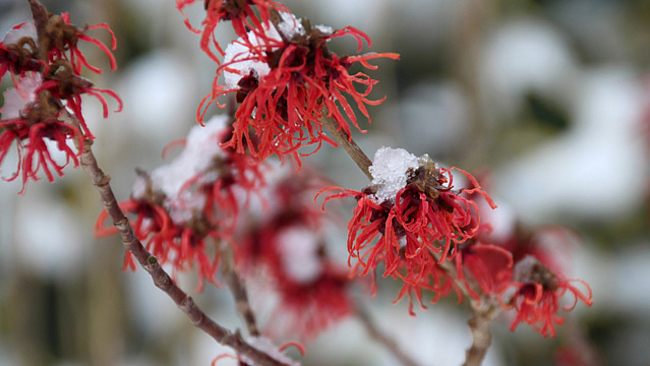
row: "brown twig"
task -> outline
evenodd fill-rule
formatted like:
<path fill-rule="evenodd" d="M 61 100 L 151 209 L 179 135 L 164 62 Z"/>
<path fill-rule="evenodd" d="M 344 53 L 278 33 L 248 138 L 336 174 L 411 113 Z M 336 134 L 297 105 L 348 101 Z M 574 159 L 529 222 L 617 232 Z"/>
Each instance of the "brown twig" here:
<path fill-rule="evenodd" d="M 390 353 L 394 355 L 397 360 L 399 360 L 402 365 L 407 366 L 419 366 L 419 364 L 413 360 L 410 356 L 403 351 L 395 341 L 380 330 L 372 319 L 367 311 L 359 306 L 357 306 L 356 311 L 357 316 L 370 336 L 373 339 L 384 346 Z"/>
<path fill-rule="evenodd" d="M 480 289 L 475 284 L 464 281 L 458 278 L 455 266 L 450 261 L 445 261 L 439 264 L 460 290 L 465 298 L 469 299 L 469 304 L 473 315 L 468 322 L 472 337 L 472 345 L 466 352 L 466 358 L 463 366 L 477 366 L 481 364 L 491 343 L 491 323 L 498 311 L 499 307 L 494 299 L 481 293 Z M 432 253 L 439 260 L 441 253 Z M 479 299 L 475 298 L 475 294 L 479 294 Z M 471 292 L 467 287 L 471 286 Z"/>
<path fill-rule="evenodd" d="M 203 312 L 196 304 L 192 298 L 179 288 L 162 268 L 154 256 L 149 253 L 135 235 L 131 226 L 118 204 L 110 185 L 110 177 L 100 169 L 91 148 L 92 140 L 85 143 L 80 159 L 80 164 L 90 176 L 93 184 L 99 192 L 104 209 L 108 212 L 120 234 L 125 248 L 131 252 L 141 266 L 148 272 L 156 286 L 168 295 L 185 314 L 193 325 L 208 334 L 219 343 L 234 349 L 239 354 L 246 357 L 260 365 L 269 366 L 288 366 L 274 359 L 270 356 L 246 343 L 238 332 L 234 333 L 216 323 Z"/>
<path fill-rule="evenodd" d="M 338 127 L 336 122 L 331 116 L 326 116 L 320 121 L 330 135 L 331 134 L 338 144 L 341 145 L 348 154 L 371 182 L 373 178 L 368 168 L 372 165 L 372 162 L 363 151 L 349 135 L 343 130 Z"/>
<path fill-rule="evenodd" d="M 491 343 L 491 324 L 498 309 L 495 305 L 490 303 L 478 307 L 472 306 L 472 308 L 474 315 L 468 322 L 472 336 L 473 341 L 471 347 L 466 352 L 466 358 L 463 366 L 478 366 L 482 363 Z"/>
<path fill-rule="evenodd" d="M 256 319 L 253 311 L 250 305 L 246 288 L 243 282 L 236 271 L 235 266 L 233 249 L 228 243 L 222 243 L 221 249 L 222 269 L 222 273 L 235 300 L 237 311 L 243 319 L 247 327 L 250 336 L 257 337 L 261 335 L 258 327 L 256 323 Z"/>

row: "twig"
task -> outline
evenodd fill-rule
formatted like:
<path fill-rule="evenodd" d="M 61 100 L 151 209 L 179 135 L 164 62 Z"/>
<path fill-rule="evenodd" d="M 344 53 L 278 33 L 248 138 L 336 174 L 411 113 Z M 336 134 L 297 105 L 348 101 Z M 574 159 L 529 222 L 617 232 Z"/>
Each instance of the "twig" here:
<path fill-rule="evenodd" d="M 367 156 L 351 137 L 343 130 L 337 127 L 335 120 L 332 117 L 326 116 L 321 119 L 321 123 L 336 141 L 340 145 L 341 145 L 348 154 L 371 182 L 373 178 L 369 171 L 369 167 L 373 164 Z"/>
<path fill-rule="evenodd" d="M 491 304 L 485 304 L 485 306 L 478 307 L 472 306 L 472 308 L 474 315 L 468 322 L 472 336 L 473 342 L 470 348 L 466 352 L 466 358 L 463 366 L 477 366 L 481 365 L 491 343 L 491 332 L 490 327 L 495 314 L 498 308 Z"/>
<path fill-rule="evenodd" d="M 222 267 L 222 272 L 228 284 L 228 286 L 235 300 L 237 311 L 244 320 L 250 336 L 257 337 L 261 335 L 256 323 L 255 315 L 250 305 L 246 288 L 235 268 L 233 248 L 228 243 L 222 243 L 221 249 Z"/>
<path fill-rule="evenodd" d="M 395 340 L 389 337 L 384 333 L 380 331 L 376 324 L 372 320 L 368 312 L 357 305 L 356 312 L 358 317 L 371 337 L 379 343 L 385 346 L 390 353 L 405 366 L 420 366 L 410 356 L 403 351 L 395 341 Z"/>
<path fill-rule="evenodd" d="M 149 253 L 135 235 L 131 226 L 118 204 L 110 185 L 110 177 L 100 169 L 91 148 L 92 141 L 88 140 L 85 144 L 80 159 L 80 164 L 90 176 L 93 184 L 99 192 L 104 209 L 108 212 L 120 234 L 125 248 L 130 251 L 142 267 L 148 272 L 156 286 L 167 294 L 185 314 L 193 325 L 208 334 L 220 344 L 232 348 L 239 354 L 248 358 L 257 364 L 267 366 L 288 366 L 246 343 L 238 332 L 234 333 L 216 323 L 203 312 L 196 304 L 192 298 L 179 288 L 162 268 L 154 256 Z"/>
<path fill-rule="evenodd" d="M 480 366 L 483 360 L 491 343 L 491 333 L 490 326 L 499 308 L 494 299 L 481 293 L 479 288 L 474 284 L 468 284 L 458 278 L 456 270 L 453 264 L 447 260 L 439 264 L 460 290 L 463 294 L 465 298 L 469 299 L 469 303 L 473 316 L 468 322 L 472 337 L 472 345 L 466 352 L 466 358 L 463 366 Z M 432 253 L 439 260 L 441 253 Z M 467 287 L 468 285 L 472 287 L 473 295 Z M 477 300 L 473 294 L 480 294 Z"/>

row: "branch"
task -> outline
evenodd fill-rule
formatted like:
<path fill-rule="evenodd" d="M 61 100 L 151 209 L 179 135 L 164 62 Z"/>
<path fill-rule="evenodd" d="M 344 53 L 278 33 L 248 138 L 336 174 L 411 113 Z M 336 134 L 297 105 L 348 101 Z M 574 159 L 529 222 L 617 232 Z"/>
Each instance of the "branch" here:
<path fill-rule="evenodd" d="M 472 308 L 474 315 L 468 322 L 472 334 L 473 342 L 471 346 L 466 352 L 466 358 L 463 366 L 477 366 L 481 365 L 491 343 L 491 333 L 490 329 L 491 323 L 498 308 L 491 304 L 485 306 L 477 307 L 472 306 Z"/>
<path fill-rule="evenodd" d="M 237 311 L 244 320 L 250 336 L 257 337 L 261 335 L 256 323 L 255 315 L 250 305 L 246 288 L 243 282 L 237 273 L 235 268 L 233 248 L 226 243 L 222 243 L 221 249 L 222 267 L 222 272 L 228 284 L 228 286 L 236 302 Z"/>
<path fill-rule="evenodd" d="M 348 154 L 371 182 L 373 178 L 369 171 L 369 167 L 372 165 L 372 161 L 367 156 L 351 137 L 343 130 L 337 127 L 337 124 L 332 117 L 326 116 L 321 119 L 322 124 L 328 132 L 329 132 L 339 145 L 341 145 Z"/>
<path fill-rule="evenodd" d="M 149 253 L 135 235 L 128 220 L 120 208 L 110 185 L 110 177 L 100 169 L 91 148 L 92 141 L 88 140 L 84 145 L 80 160 L 80 164 L 91 177 L 92 182 L 100 194 L 102 205 L 111 217 L 120 234 L 125 248 L 131 252 L 142 267 L 148 272 L 156 286 L 168 295 L 185 314 L 193 325 L 209 335 L 220 344 L 232 348 L 240 355 L 245 356 L 259 365 L 268 366 L 288 366 L 246 343 L 238 332 L 234 333 L 216 323 L 203 312 L 196 304 L 192 298 L 179 288 L 162 268 L 154 256 Z"/>
<path fill-rule="evenodd" d="M 402 351 L 398 344 L 395 341 L 380 330 L 370 317 L 369 313 L 364 309 L 358 306 L 357 305 L 356 312 L 358 317 L 371 337 L 379 343 L 386 347 L 389 352 L 394 355 L 397 360 L 405 366 L 419 366 L 409 355 Z"/>
<path fill-rule="evenodd" d="M 474 284 L 468 284 L 458 278 L 456 270 L 453 264 L 447 260 L 439 264 L 460 290 L 469 301 L 473 316 L 468 322 L 472 337 L 472 345 L 466 352 L 466 358 L 463 366 L 480 366 L 483 360 L 491 343 L 491 333 L 490 326 L 499 308 L 494 299 L 481 293 L 480 289 Z M 474 294 L 480 294 L 479 299 L 475 299 L 472 293 L 467 288 L 468 285 L 473 287 L 472 290 Z M 441 253 L 432 253 L 439 260 Z"/>

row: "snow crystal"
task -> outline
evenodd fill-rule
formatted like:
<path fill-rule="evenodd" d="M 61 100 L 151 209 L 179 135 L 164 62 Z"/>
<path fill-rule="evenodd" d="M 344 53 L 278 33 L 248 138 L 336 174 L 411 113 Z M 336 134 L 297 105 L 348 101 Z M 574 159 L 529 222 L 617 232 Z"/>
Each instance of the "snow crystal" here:
<path fill-rule="evenodd" d="M 36 73 L 31 73 L 24 77 L 19 77 L 15 88 L 11 88 L 4 91 L 3 95 L 5 103 L 2 109 L 2 120 L 7 120 L 20 118 L 21 114 L 25 107 L 36 100 L 36 89 L 43 83 L 40 74 Z"/>
<path fill-rule="evenodd" d="M 279 12 L 282 18 L 282 22 L 277 25 L 279 29 L 286 38 L 290 40 L 297 35 L 302 36 L 306 34 L 306 32 L 303 26 L 300 17 L 298 20 L 291 12 Z"/>
<path fill-rule="evenodd" d="M 227 89 L 237 89 L 241 78 L 248 75 L 252 72 L 259 79 L 268 74 L 270 69 L 267 63 L 259 60 L 259 55 L 253 55 L 249 52 L 252 46 L 257 46 L 264 43 L 264 40 L 260 40 L 253 31 L 248 31 L 248 39 L 251 44 L 247 46 L 245 41 L 241 37 L 227 46 L 224 57 L 223 64 L 228 66 L 223 73 L 225 85 Z M 268 38 L 281 41 L 281 37 L 274 27 L 265 29 L 265 33 Z"/>
<path fill-rule="evenodd" d="M 276 360 L 291 366 L 300 366 L 300 363 L 292 360 L 281 352 L 272 342 L 271 340 L 265 337 L 259 336 L 261 337 L 252 337 L 248 339 L 248 343 L 255 348 L 266 353 L 270 356 Z M 246 357 L 247 356 L 242 355 L 241 360 L 245 363 L 252 366 L 256 366 L 259 365 Z"/>
<path fill-rule="evenodd" d="M 322 272 L 322 266 L 318 258 L 318 239 L 312 231 L 305 228 L 290 228 L 282 231 L 278 236 L 277 240 L 283 268 L 290 278 L 296 282 L 302 284 L 310 283 L 316 279 Z"/>
<path fill-rule="evenodd" d="M 332 27 L 323 25 L 316 25 L 312 28 L 318 29 L 317 30 L 323 34 L 323 35 L 328 36 L 332 35 L 334 31 Z"/>
<path fill-rule="evenodd" d="M 22 37 L 28 37 L 37 40 L 37 31 L 33 21 L 31 20 L 17 25 L 6 33 L 2 41 L 5 45 L 16 44 Z"/>
<path fill-rule="evenodd" d="M 399 190 L 405 187 L 408 179 L 407 173 L 409 169 L 417 169 L 419 165 L 418 160 L 416 156 L 401 148 L 395 149 L 388 147 L 381 147 L 375 154 L 373 165 L 368 169 L 373 177 L 372 184 L 377 187 L 377 191 L 375 195 L 377 202 L 382 202 L 386 200 L 393 200 Z"/>
<path fill-rule="evenodd" d="M 138 175 L 135 180 L 133 186 L 131 193 L 132 197 L 135 199 L 141 199 L 145 197 L 147 192 L 148 185 L 148 181 L 144 176 L 140 175 Z"/>
<path fill-rule="evenodd" d="M 204 173 L 211 166 L 215 157 L 223 156 L 223 152 L 219 146 L 218 133 L 226 126 L 227 116 L 215 116 L 203 126 L 198 125 L 192 128 L 186 140 L 185 150 L 169 164 L 156 168 L 150 175 L 153 190 L 162 193 L 166 196 L 165 205 L 170 210 L 170 214 L 175 222 L 183 222 L 191 219 L 193 210 L 198 209 L 203 205 L 205 198 L 195 192 L 183 191 L 183 186 L 190 180 L 200 175 L 199 183 L 208 183 L 217 179 L 217 175 Z M 136 180 L 133 193 L 135 198 L 140 198 L 145 192 L 141 184 Z"/>
<path fill-rule="evenodd" d="M 254 76 L 258 79 L 262 78 L 271 71 L 267 63 L 259 60 L 260 56 L 249 53 L 252 47 L 264 44 L 265 40 L 260 39 L 253 31 L 248 31 L 248 45 L 241 37 L 227 46 L 225 52 L 223 64 L 228 66 L 223 72 L 224 78 L 224 82 L 227 89 L 238 89 L 238 84 L 242 77 L 247 76 L 252 72 Z M 297 35 L 305 35 L 306 31 L 302 25 L 301 20 L 296 18 L 292 13 L 286 12 L 281 12 L 282 21 L 278 25 L 279 30 L 288 40 Z M 266 37 L 270 39 L 282 42 L 282 38 L 274 26 L 268 27 L 264 27 Z"/>
<path fill-rule="evenodd" d="M 531 255 L 527 255 L 516 264 L 514 270 L 514 279 L 519 282 L 529 282 L 533 281 L 532 277 L 535 270 L 535 267 L 541 264 L 538 259 Z"/>

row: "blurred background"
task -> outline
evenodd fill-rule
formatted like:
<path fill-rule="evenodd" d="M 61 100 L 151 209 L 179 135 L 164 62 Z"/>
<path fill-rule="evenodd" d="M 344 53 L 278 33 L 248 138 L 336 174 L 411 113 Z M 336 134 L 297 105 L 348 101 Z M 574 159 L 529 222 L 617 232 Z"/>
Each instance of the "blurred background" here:
<path fill-rule="evenodd" d="M 531 229 L 560 224 L 573 228 L 582 239 L 569 249 L 567 278 L 582 278 L 592 286 L 594 306 L 580 305 L 568 315 L 556 338 L 544 338 L 524 325 L 510 333 L 508 318 L 498 318 L 493 325 L 493 344 L 484 365 L 578 365 L 560 362 L 562 350 L 571 347 L 587 350 L 602 365 L 650 365 L 650 237 L 649 233 L 650 149 L 650 2 L 646 0 L 346 0 L 312 1 L 282 1 L 298 16 L 337 28 L 351 25 L 369 34 L 373 41 L 372 51 L 401 53 L 401 61 L 377 60 L 380 69 L 369 74 L 380 81 L 373 96 L 388 98 L 381 106 L 370 108 L 373 124 L 361 123 L 370 133 L 354 135 L 370 157 L 380 146 L 402 147 L 417 155 L 427 153 L 435 160 L 490 177 L 488 190 L 503 210 Z M 213 358 L 227 351 L 193 328 L 173 303 L 154 287 L 144 271 L 121 272 L 123 249 L 117 238 L 95 239 L 91 233 L 101 205 L 84 171 L 67 168 L 65 176 L 52 183 L 30 181 L 25 194 L 20 196 L 21 182 L 1 182 L 0 195 L 0 365 L 209 365 Z M 118 38 L 118 71 L 89 76 L 98 87 L 114 89 L 124 100 L 124 111 L 102 120 L 100 103 L 88 98 L 83 111 L 96 138 L 95 152 L 103 169 L 111 174 L 118 199 L 128 199 L 137 167 L 149 171 L 162 163 L 161 150 L 168 142 L 183 137 L 194 124 L 197 104 L 210 88 L 216 67 L 198 47 L 199 37 L 187 30 L 172 0 L 44 1 L 52 13 L 69 11 L 74 25 L 109 23 Z M 400 287 L 382 280 L 378 296 L 364 298 L 378 324 L 423 365 L 460 365 L 470 341 L 467 309 L 451 298 L 409 318 L 405 301 L 392 305 Z M 347 319 L 309 344 L 305 365 L 396 365 L 394 358 L 370 339 L 356 319 Z M 326 147 L 319 154 L 303 160 L 319 169 L 337 185 L 358 190 L 368 182 L 343 152 Z M 231 329 L 242 328 L 228 290 L 209 287 L 201 294 L 194 293 L 195 275 L 181 276 L 179 282 L 217 320 Z M 26 1 L 0 0 L 0 34 L 30 17 Z M 82 45 L 92 64 L 108 69 L 108 59 L 94 46 Z M 330 47 L 339 54 L 354 52 L 354 41 L 338 40 Z M 188 11 L 193 24 L 199 24 L 203 9 L 199 2 Z M 345 252 L 345 233 L 339 232 L 329 245 Z M 224 24 L 217 29 L 224 43 L 233 35 Z M 13 162 L 7 159 L 1 168 L 4 178 L 12 172 Z M 106 31 L 96 29 L 91 35 L 108 42 Z"/>

